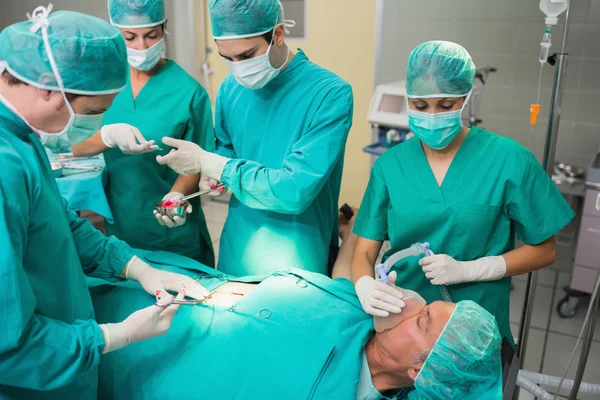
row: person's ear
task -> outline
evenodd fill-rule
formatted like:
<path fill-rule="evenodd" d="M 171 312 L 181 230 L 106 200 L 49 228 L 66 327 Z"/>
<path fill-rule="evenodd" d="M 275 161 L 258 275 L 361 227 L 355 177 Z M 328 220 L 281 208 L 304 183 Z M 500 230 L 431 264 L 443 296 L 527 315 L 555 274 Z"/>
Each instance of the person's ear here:
<path fill-rule="evenodd" d="M 284 45 L 285 37 L 285 28 L 283 23 L 281 23 L 276 26 L 274 30 L 274 36 L 273 40 L 276 45 L 280 46 Z"/>
<path fill-rule="evenodd" d="M 163 24 L 163 27 L 162 32 L 163 30 L 163 35 L 164 37 L 167 32 L 167 26 L 168 20 L 167 18 Z"/>
<path fill-rule="evenodd" d="M 423 365 L 421 362 L 420 364 L 416 365 L 413 366 L 408 369 L 408 375 L 410 379 L 414 382 L 416 379 Z"/>
<path fill-rule="evenodd" d="M 48 105 L 52 107 L 57 111 L 61 111 L 64 106 L 65 108 L 65 103 L 63 95 L 60 91 L 52 91 L 44 89 L 39 89 L 38 87 L 37 91 L 40 98 L 44 101 L 48 102 Z"/>

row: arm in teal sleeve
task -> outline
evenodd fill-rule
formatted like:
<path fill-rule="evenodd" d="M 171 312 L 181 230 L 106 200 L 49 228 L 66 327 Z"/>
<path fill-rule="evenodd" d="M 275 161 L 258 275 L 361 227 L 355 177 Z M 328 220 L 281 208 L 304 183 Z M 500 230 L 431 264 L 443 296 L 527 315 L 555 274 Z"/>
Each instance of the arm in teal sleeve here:
<path fill-rule="evenodd" d="M 388 218 L 387 214 L 389 207 L 390 200 L 387 186 L 383 176 L 380 160 L 377 160 L 372 169 L 370 179 L 359 210 L 353 231 L 357 236 L 371 240 L 382 241 L 388 239 Z"/>
<path fill-rule="evenodd" d="M 350 85 L 345 85 L 328 93 L 311 121 L 309 129 L 293 146 L 291 152 L 284 160 L 281 168 L 268 168 L 257 162 L 241 159 L 232 159 L 226 165 L 220 179 L 236 197 L 248 207 L 288 214 L 300 214 L 312 203 L 325 184 L 332 170 L 343 156 L 346 141 L 352 122 L 353 98 Z"/>
<path fill-rule="evenodd" d="M 129 245 L 113 236 L 109 237 L 105 237 L 101 232 L 94 228 L 88 220 L 80 218 L 75 212 L 68 210 L 66 200 L 62 198 L 63 206 L 67 215 L 75 244 L 84 273 L 87 275 L 104 279 L 108 281 L 114 282 L 119 280 L 118 276 L 129 261 L 134 255 Z"/>
<path fill-rule="evenodd" d="M 215 139 L 212 112 L 210 100 L 205 90 L 200 87 L 197 93 L 194 97 L 191 107 L 191 117 L 188 122 L 186 131 L 183 136 L 183 140 L 189 141 L 197 144 L 205 150 L 212 152 L 215 150 Z"/>
<path fill-rule="evenodd" d="M 510 182 L 507 188 L 508 195 L 507 208 L 509 217 L 513 221 L 518 238 L 526 244 L 535 245 L 542 243 L 557 233 L 568 224 L 575 215 L 569 204 L 532 154 L 527 150 L 526 155 L 526 164 L 520 181 Z"/>
<path fill-rule="evenodd" d="M 26 247 L 31 203 L 26 187 L 30 188 L 33 193 L 36 189 L 34 184 L 27 177 L 21 166 L 24 162 L 17 155 L 3 154 L 3 172 L 0 176 L 0 257 L 0 347 L 0 385 L 8 385 L 39 390 L 51 390 L 69 383 L 81 373 L 96 367 L 99 363 L 104 342 L 100 327 L 93 321 L 77 321 L 72 325 L 35 314 L 36 305 L 36 297 L 23 264 L 24 254 Z M 47 268 L 52 268 L 52 264 L 61 260 L 48 260 Z M 60 299 L 60 293 L 55 294 Z"/>
<path fill-rule="evenodd" d="M 215 115 L 215 126 L 216 148 L 215 153 L 225 157 L 234 159 L 236 156 L 229 134 L 228 134 L 226 122 L 224 118 L 223 103 L 223 85 L 222 85 L 217 95 Z"/>

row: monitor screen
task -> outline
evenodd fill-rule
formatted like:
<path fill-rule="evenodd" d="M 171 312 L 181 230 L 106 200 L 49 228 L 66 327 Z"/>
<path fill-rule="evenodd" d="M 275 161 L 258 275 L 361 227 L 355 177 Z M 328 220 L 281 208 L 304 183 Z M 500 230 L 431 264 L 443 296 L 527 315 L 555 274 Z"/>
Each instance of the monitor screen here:
<path fill-rule="evenodd" d="M 378 111 L 382 112 L 393 113 L 403 113 L 405 110 L 405 99 L 403 96 L 383 94 L 381 100 Z"/>

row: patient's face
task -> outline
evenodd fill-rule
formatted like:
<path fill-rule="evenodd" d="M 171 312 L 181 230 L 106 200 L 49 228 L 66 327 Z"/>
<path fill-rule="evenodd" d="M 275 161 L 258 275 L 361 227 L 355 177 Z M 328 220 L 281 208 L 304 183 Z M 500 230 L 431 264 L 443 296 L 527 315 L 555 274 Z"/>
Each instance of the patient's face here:
<path fill-rule="evenodd" d="M 415 364 L 415 355 L 429 351 L 433 346 L 449 319 L 457 304 L 438 301 L 427 306 L 418 314 L 403 321 L 395 327 L 389 330 L 379 333 L 379 340 L 384 343 L 386 348 L 394 357 L 399 364 L 408 368 Z"/>

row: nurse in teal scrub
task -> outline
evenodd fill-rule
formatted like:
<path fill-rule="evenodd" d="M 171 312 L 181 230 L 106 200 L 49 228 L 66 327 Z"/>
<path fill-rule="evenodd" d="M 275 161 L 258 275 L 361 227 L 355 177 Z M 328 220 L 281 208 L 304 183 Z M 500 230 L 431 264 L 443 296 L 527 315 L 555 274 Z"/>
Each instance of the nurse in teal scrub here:
<path fill-rule="evenodd" d="M 453 301 L 474 300 L 496 316 L 502 336 L 512 339 L 509 324 L 510 277 L 540 269 L 554 263 L 556 251 L 554 236 L 575 216 L 573 211 L 531 152 L 512 140 L 481 129 L 462 126 L 461 114 L 470 96 L 476 68 L 467 51 L 458 44 L 440 41 L 430 41 L 417 46 L 410 54 L 406 70 L 406 86 L 408 98 L 409 127 L 416 137 L 397 146 L 380 157 L 374 165 L 354 229 L 359 239 L 352 261 L 352 277 L 363 308 L 370 314 L 383 316 L 401 311 L 403 304 L 396 291 L 374 279 L 374 264 L 383 241 L 389 238 L 391 247 L 386 256 L 419 242 L 429 242 L 435 254 L 396 265 L 398 286 L 417 291 L 429 302 L 442 299 L 438 285 L 446 285 Z M 515 249 L 515 234 L 525 245 Z"/>
<path fill-rule="evenodd" d="M 81 145 L 72 148 L 74 154 L 84 156 L 104 152 L 109 178 L 106 191 L 115 222 L 106 226 L 107 234 L 113 234 L 135 248 L 170 251 L 195 259 L 206 265 L 214 266 L 214 252 L 199 198 L 191 200 L 187 222 L 176 216 L 174 221 L 153 211 L 157 201 L 179 198 L 197 191 L 200 175 L 182 176 L 165 166 L 156 163 L 154 153 L 163 136 L 195 142 L 208 150 L 214 150 L 215 142 L 210 98 L 200 84 L 173 61 L 163 58 L 166 20 L 164 0 L 108 0 L 111 23 L 121 30 L 126 43 L 130 68 L 127 86 L 117 97 L 112 106 L 106 113 L 101 131 Z"/>
<path fill-rule="evenodd" d="M 285 20 L 281 3 L 276 0 L 212 0 L 209 4 L 212 31 L 221 55 L 227 60 L 231 70 L 219 89 L 216 102 L 216 122 L 217 151 L 213 153 L 197 144 L 165 138 L 162 142 L 178 150 L 157 159 L 181 174 L 194 174 L 201 171 L 207 177 L 223 182 L 232 194 L 228 215 L 220 242 L 219 270 L 236 276 L 267 273 L 285 266 L 325 273 L 338 245 L 338 200 L 341 182 L 346 139 L 352 122 L 353 98 L 351 86 L 341 78 L 311 62 L 303 51 L 292 53 L 285 42 L 286 26 L 293 26 L 292 22 Z"/>

